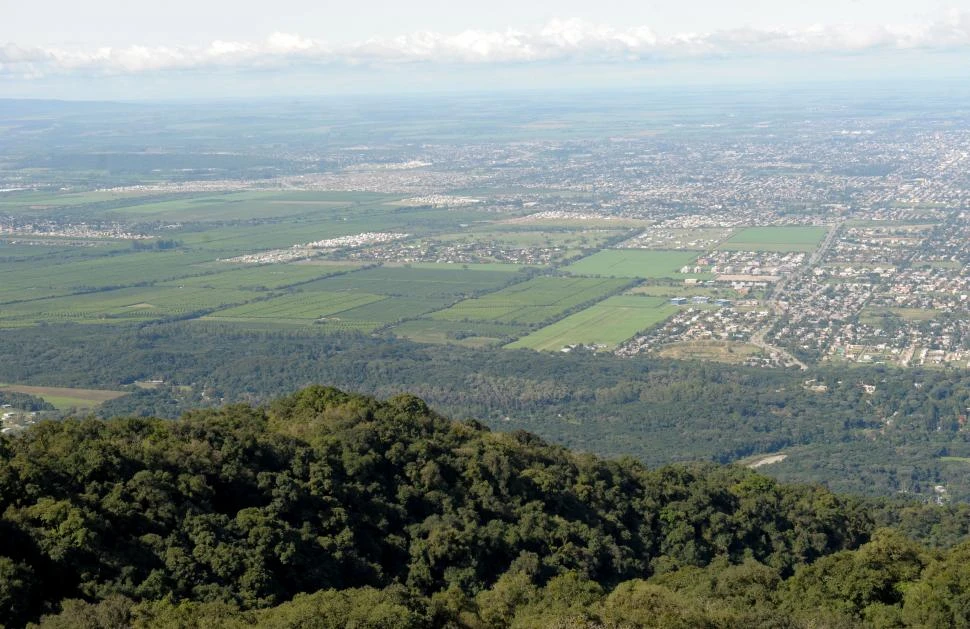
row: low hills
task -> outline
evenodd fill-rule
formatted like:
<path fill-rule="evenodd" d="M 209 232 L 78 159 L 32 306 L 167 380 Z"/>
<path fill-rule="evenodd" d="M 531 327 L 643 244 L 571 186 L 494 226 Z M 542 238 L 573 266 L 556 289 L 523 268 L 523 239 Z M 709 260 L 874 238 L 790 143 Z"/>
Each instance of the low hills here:
<path fill-rule="evenodd" d="M 970 544 L 961 544 L 967 520 L 965 510 L 906 506 L 837 495 L 817 486 L 784 485 L 739 467 L 696 464 L 649 469 L 630 458 L 608 460 L 549 445 L 528 432 L 492 432 L 476 421 L 448 421 L 411 394 L 383 401 L 315 385 L 256 409 L 242 404 L 191 412 L 175 421 L 143 418 L 81 419 L 39 423 L 18 437 L 0 439 L 0 623 L 12 627 L 38 622 L 43 627 L 568 627 L 738 627 L 959 626 L 970 621 Z"/>

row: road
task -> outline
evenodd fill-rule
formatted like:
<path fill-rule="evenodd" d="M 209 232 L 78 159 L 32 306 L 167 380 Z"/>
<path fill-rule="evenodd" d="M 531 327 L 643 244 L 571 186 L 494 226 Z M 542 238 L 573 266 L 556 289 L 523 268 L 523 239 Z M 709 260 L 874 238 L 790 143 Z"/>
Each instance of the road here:
<path fill-rule="evenodd" d="M 788 286 L 794 280 L 800 279 L 804 274 L 810 272 L 822 260 L 836 238 L 844 223 L 844 219 L 833 225 L 823 242 L 815 251 L 799 271 L 778 281 L 771 290 L 766 300 L 766 304 L 771 315 L 777 314 L 778 304 L 785 295 Z M 765 336 L 773 324 L 773 320 L 769 319 L 768 323 L 752 335 L 750 343 L 777 357 L 787 366 L 796 365 L 803 370 L 807 370 L 809 366 L 784 349 L 765 342 Z"/>

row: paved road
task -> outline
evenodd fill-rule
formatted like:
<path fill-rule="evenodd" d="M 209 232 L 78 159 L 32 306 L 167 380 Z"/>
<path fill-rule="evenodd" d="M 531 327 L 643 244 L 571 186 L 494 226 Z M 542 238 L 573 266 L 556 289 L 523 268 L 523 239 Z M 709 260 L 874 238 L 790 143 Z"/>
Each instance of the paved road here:
<path fill-rule="evenodd" d="M 785 295 L 788 285 L 813 269 L 822 259 L 835 240 L 844 223 L 844 219 L 833 225 L 823 242 L 810 257 L 806 264 L 797 272 L 776 282 L 768 296 L 766 302 L 769 312 L 776 314 L 778 304 Z M 777 356 L 787 365 L 796 365 L 804 371 L 809 367 L 786 350 L 768 343 L 763 339 L 774 322 L 769 322 L 752 336 L 749 342 L 768 352 Z"/>

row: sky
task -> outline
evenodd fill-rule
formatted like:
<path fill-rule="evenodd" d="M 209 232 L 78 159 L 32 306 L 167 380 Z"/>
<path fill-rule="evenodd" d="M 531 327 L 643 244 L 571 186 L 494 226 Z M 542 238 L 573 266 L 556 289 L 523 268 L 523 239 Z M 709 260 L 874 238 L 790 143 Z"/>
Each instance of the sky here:
<path fill-rule="evenodd" d="M 970 80 L 970 0 L 815 0 L 809 2 L 786 0 L 555 0 L 493 0 L 471 3 L 438 0 L 330 2 L 323 0 L 168 0 L 164 2 L 133 2 L 129 0 L 0 0 L 0 97 L 145 100 L 468 90 L 640 87 L 655 85 L 766 84 L 793 81 L 911 80 L 915 79 Z"/>

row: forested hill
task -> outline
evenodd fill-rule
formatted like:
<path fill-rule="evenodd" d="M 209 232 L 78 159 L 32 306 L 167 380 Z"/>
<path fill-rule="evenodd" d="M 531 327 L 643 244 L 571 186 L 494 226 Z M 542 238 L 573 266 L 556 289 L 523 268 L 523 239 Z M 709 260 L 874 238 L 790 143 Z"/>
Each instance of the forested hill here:
<path fill-rule="evenodd" d="M 878 528 L 891 511 L 860 499 L 841 497 L 818 487 L 782 485 L 740 467 L 674 466 L 650 470 L 631 459 L 605 460 L 551 446 L 527 432 L 493 433 L 476 422 L 453 422 L 434 414 L 419 398 L 404 394 L 384 401 L 313 386 L 257 409 L 241 405 L 193 412 L 176 421 L 148 419 L 70 420 L 38 424 L 22 435 L 0 441 L 0 621 L 11 627 L 39 621 L 43 627 L 432 627 L 639 626 L 692 627 L 952 626 L 969 620 L 970 544 L 932 549 L 894 529 Z M 922 508 L 892 510 L 893 519 L 926 538 L 958 540 L 965 513 Z"/>

